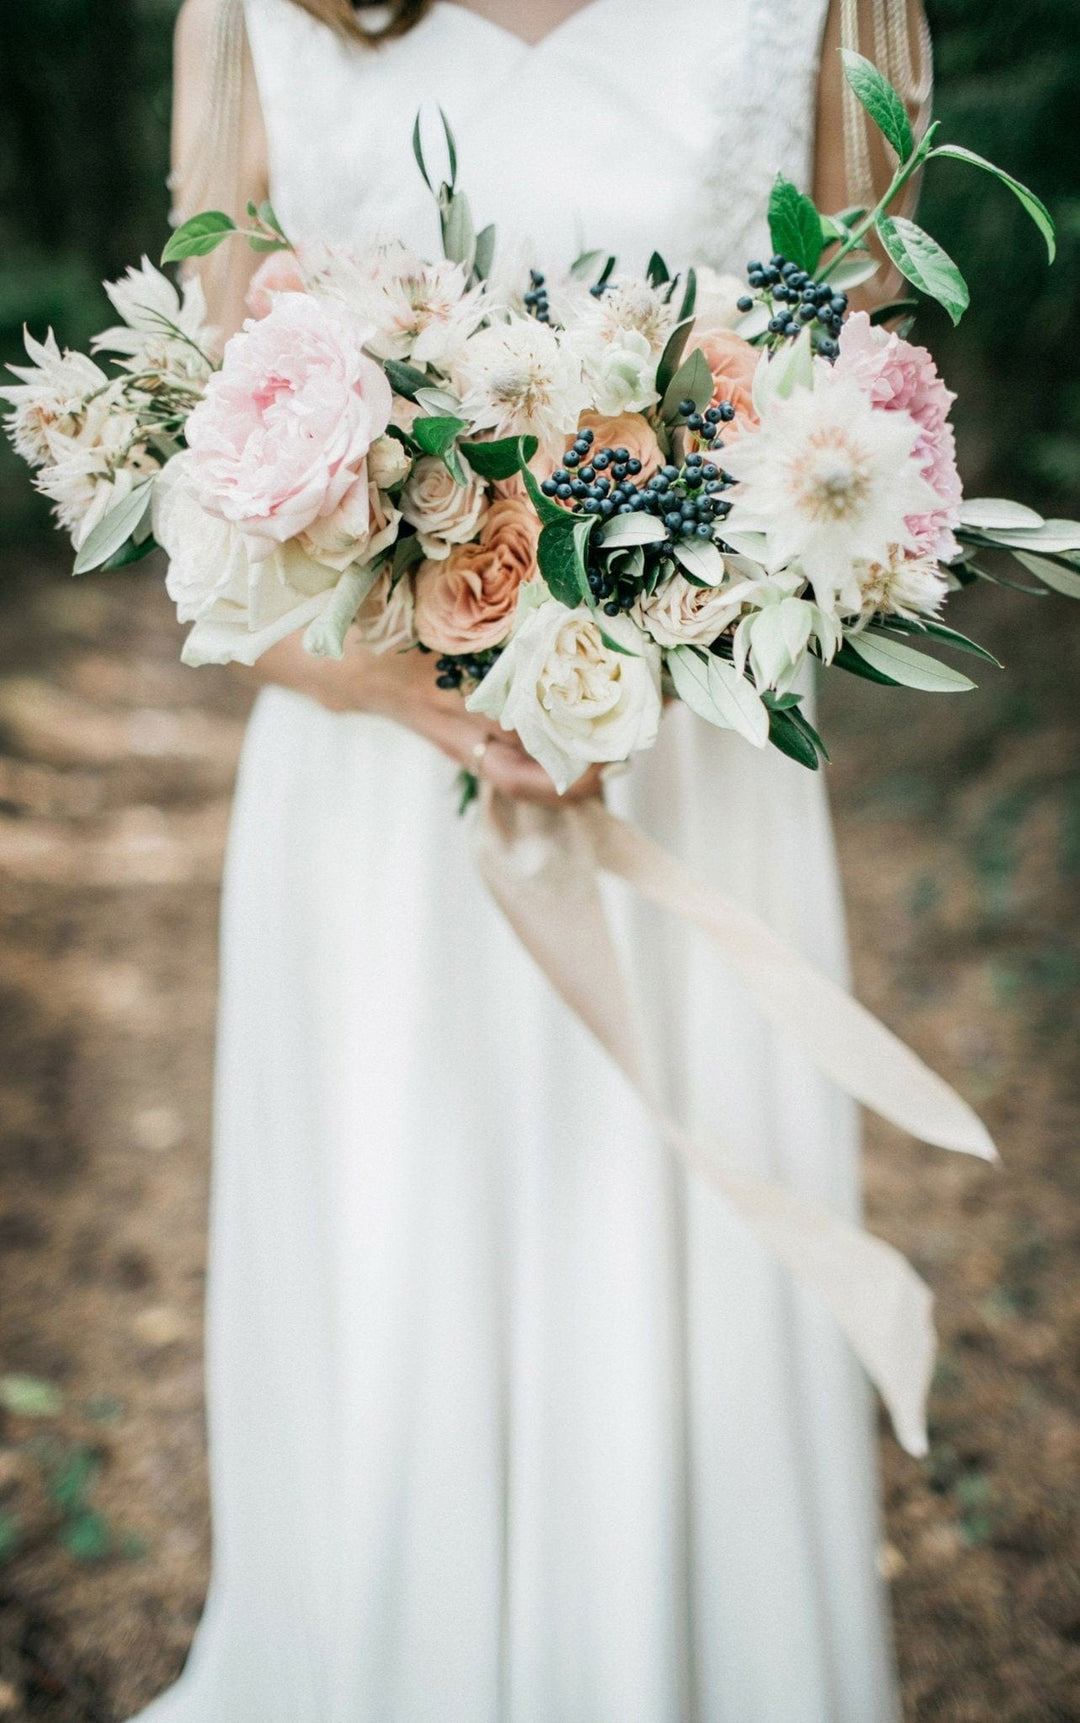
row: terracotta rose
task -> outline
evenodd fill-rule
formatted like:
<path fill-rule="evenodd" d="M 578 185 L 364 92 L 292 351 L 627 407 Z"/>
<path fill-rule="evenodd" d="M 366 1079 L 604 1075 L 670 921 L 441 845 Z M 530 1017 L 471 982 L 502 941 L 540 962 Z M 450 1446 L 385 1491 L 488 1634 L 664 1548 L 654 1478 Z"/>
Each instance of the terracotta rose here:
<path fill-rule="evenodd" d="M 415 576 L 415 628 L 418 638 L 432 650 L 453 655 L 481 651 L 502 641 L 510 630 L 521 584 L 537 574 L 536 554 L 540 524 L 531 504 L 512 497 L 497 499 L 488 510 L 479 541 L 454 547 L 446 560 L 422 562 Z"/>

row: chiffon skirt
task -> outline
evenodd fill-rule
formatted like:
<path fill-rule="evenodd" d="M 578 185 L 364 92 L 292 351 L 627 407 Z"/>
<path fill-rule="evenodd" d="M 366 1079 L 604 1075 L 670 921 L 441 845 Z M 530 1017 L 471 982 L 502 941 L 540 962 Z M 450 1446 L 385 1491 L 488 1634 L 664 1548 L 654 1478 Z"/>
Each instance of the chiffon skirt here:
<path fill-rule="evenodd" d="M 893 1723 L 896 1713 L 886 1614 L 875 1569 L 876 1497 L 868 1392 L 829 1318 L 768 1261 L 735 1216 L 656 1142 L 635 1098 L 518 946 L 475 874 L 447 760 L 411 734 L 378 718 L 332 715 L 297 695 L 274 689 L 259 697 L 242 760 L 226 881 L 208 1332 L 215 1575 L 188 1671 L 143 1723 Z M 748 1166 L 857 1213 L 857 1136 L 852 1110 L 762 1023 L 712 951 L 612 887 L 610 910 L 671 1099 L 688 1119 L 715 1130 Z M 764 757 L 678 708 L 667 714 L 659 747 L 612 786 L 611 803 L 835 973 L 843 969 L 842 915 L 821 781 L 775 753 Z"/>

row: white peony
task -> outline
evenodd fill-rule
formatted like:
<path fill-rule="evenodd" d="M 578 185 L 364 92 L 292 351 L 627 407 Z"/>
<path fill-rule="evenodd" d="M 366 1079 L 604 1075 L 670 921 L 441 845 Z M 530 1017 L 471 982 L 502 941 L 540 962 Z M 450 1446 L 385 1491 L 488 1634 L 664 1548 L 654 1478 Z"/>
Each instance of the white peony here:
<path fill-rule="evenodd" d="M 473 474 L 462 456 L 467 482 L 463 485 L 457 484 L 442 458 L 422 456 L 416 463 L 400 498 L 403 518 L 416 528 L 426 557 L 432 560 L 444 560 L 449 556 L 451 545 L 470 542 L 476 535 L 488 506 L 487 490 L 483 480 Z"/>
<path fill-rule="evenodd" d="M 593 761 L 621 761 L 655 742 L 662 710 L 659 649 L 625 616 L 604 619 L 605 631 L 625 651 L 616 651 L 605 645 L 598 624 L 586 607 L 568 610 L 552 599 L 525 610 L 514 635 L 486 677 L 468 699 L 467 706 L 498 721 L 503 729 L 516 731 L 526 749 L 547 771 L 562 795 Z"/>
<path fill-rule="evenodd" d="M 739 614 L 740 604 L 738 600 L 732 603 L 727 583 L 712 588 L 695 585 L 678 570 L 651 595 L 639 597 L 632 612 L 635 621 L 663 648 L 688 644 L 711 645 Z"/>
<path fill-rule="evenodd" d="M 193 274 L 183 285 L 182 294 L 144 255 L 140 268 L 130 267 L 123 278 L 105 285 L 106 293 L 123 323 L 93 337 L 92 351 L 114 353 L 126 371 L 156 373 L 196 385 L 206 380 L 212 368 L 207 352 L 216 344 L 216 332 L 208 326 L 206 301 L 199 278 Z"/>
<path fill-rule="evenodd" d="M 452 379 L 461 401 L 461 417 L 468 421 L 474 432 L 489 430 L 497 437 L 533 434 L 543 446 L 552 447 L 575 428 L 581 413 L 590 403 L 580 360 L 569 342 L 561 340 L 554 330 L 532 318 L 512 318 L 504 323 L 493 323 L 467 339 L 456 356 Z"/>
<path fill-rule="evenodd" d="M 938 500 L 912 456 L 921 429 L 906 411 L 879 412 L 856 382 L 830 372 L 816 372 L 814 389 L 797 387 L 785 398 L 774 392 L 764 399 L 760 429 L 746 432 L 724 454 L 724 466 L 739 483 L 726 527 L 734 534 L 761 533 L 765 538 L 764 561 L 774 570 L 798 560 L 820 604 L 831 611 L 859 609 L 861 600 L 856 571 L 858 563 L 888 562 L 894 546 L 912 548 L 914 540 L 906 517 L 927 513 Z"/>
<path fill-rule="evenodd" d="M 269 555 L 252 561 L 250 540 L 236 526 L 205 510 L 198 501 L 190 469 L 191 457 L 186 451 L 169 462 L 154 488 L 153 534 L 171 559 L 165 583 L 181 621 L 195 623 L 183 646 L 182 659 L 189 665 L 235 662 L 250 665 L 274 644 L 318 617 L 332 599 L 339 576 L 335 570 L 305 555 L 294 542 L 274 546 Z"/>

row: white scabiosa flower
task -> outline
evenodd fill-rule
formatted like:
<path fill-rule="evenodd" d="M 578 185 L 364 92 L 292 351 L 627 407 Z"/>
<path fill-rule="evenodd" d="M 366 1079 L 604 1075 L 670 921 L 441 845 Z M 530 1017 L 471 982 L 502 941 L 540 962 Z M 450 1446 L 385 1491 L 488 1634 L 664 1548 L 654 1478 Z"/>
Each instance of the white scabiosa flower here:
<path fill-rule="evenodd" d="M 34 468 L 53 462 L 64 440 L 76 437 L 87 413 L 87 402 L 109 385 L 106 375 L 86 354 L 60 349 L 51 329 L 41 344 L 24 330 L 24 340 L 30 366 L 8 366 L 17 383 L 0 383 L 0 400 L 6 400 L 14 410 L 4 420 L 16 452 Z"/>
<path fill-rule="evenodd" d="M 818 603 L 830 611 L 859 609 L 862 602 L 855 568 L 861 563 L 887 563 L 895 546 L 912 549 L 915 541 L 906 519 L 932 509 L 936 498 L 913 456 L 920 428 L 906 412 L 879 412 L 855 381 L 830 374 L 817 377 L 814 389 L 797 388 L 785 398 L 773 394 L 766 403 L 759 430 L 744 434 L 724 455 L 724 466 L 739 483 L 727 524 L 733 533 L 762 533 L 766 541 L 764 560 L 772 570 L 797 561 L 814 587 Z"/>
<path fill-rule="evenodd" d="M 561 340 L 553 329 L 532 318 L 513 318 L 478 331 L 462 346 L 456 358 L 453 380 L 461 401 L 461 415 L 476 432 L 488 430 L 498 437 L 534 434 L 544 446 L 554 445 L 576 427 L 580 414 L 590 402 L 580 360 L 570 344 Z"/>
<path fill-rule="evenodd" d="M 181 292 L 144 255 L 140 267 L 130 267 L 124 277 L 105 285 L 105 291 L 123 322 L 93 337 L 92 351 L 112 353 L 125 370 L 142 373 L 147 372 L 195 383 L 205 381 L 212 368 L 208 355 L 217 338 L 207 321 L 208 313 L 201 283 L 196 275 L 186 281 Z"/>

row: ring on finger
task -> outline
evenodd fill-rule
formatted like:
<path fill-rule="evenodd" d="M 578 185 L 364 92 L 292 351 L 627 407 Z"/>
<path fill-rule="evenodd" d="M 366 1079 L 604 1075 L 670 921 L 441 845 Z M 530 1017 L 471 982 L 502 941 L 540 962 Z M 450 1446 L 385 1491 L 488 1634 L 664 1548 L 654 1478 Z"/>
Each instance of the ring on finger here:
<path fill-rule="evenodd" d="M 475 744 L 472 750 L 472 759 L 475 772 L 477 776 L 481 775 L 483 762 L 490 745 L 490 738 L 485 738 Z"/>

